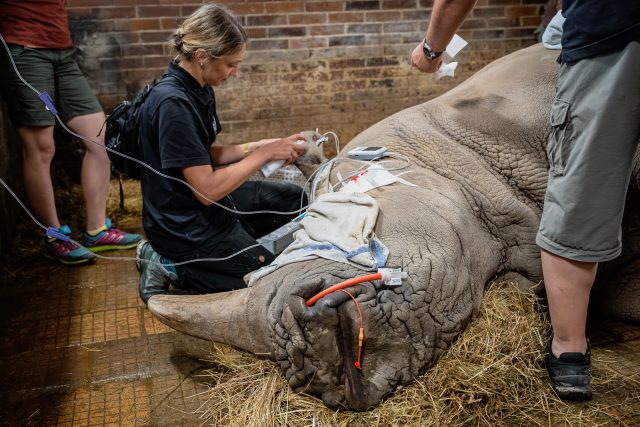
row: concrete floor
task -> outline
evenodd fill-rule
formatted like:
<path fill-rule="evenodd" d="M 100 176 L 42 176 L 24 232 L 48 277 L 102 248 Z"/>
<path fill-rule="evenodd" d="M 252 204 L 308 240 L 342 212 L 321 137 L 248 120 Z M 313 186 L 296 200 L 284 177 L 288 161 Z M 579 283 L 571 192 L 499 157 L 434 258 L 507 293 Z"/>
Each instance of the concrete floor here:
<path fill-rule="evenodd" d="M 210 343 L 175 332 L 154 319 L 138 297 L 137 286 L 138 275 L 134 262 L 101 260 L 90 266 L 66 267 L 44 260 L 10 271 L 3 269 L 0 280 L 0 408 L 0 425 L 92 426 L 97 425 L 166 426 L 199 425 L 196 409 L 206 400 L 198 394 L 207 387 L 198 383 L 195 373 L 206 364 L 200 360 L 209 354 Z M 135 256 L 135 250 L 107 253 L 111 255 Z"/>
<path fill-rule="evenodd" d="M 138 297 L 137 287 L 138 277 L 134 262 L 99 260 L 91 266 L 66 267 L 41 258 L 20 267 L 0 267 L 0 403 L 0 425 L 92 426 L 97 425 L 166 426 L 199 425 L 198 409 L 206 397 L 200 393 L 208 389 L 196 373 L 207 367 L 206 358 L 210 349 L 209 343 L 174 332 L 153 318 Z M 622 324 L 609 319 L 597 319 L 590 328 L 594 347 L 611 350 L 616 357 L 620 371 L 637 377 L 640 370 L 640 326 Z M 634 414 L 624 414 L 629 425 L 640 425 L 640 401 Z M 108 252 L 108 256 L 134 256 L 136 251 Z"/>

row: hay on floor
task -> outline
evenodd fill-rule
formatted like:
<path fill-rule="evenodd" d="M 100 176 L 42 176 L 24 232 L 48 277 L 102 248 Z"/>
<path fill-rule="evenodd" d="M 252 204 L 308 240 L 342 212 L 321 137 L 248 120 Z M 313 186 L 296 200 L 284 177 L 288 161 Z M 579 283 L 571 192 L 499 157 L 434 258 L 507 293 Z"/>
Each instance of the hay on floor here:
<path fill-rule="evenodd" d="M 535 426 L 625 424 L 623 416 L 634 412 L 631 406 L 639 400 L 637 378 L 623 377 L 611 367 L 615 360 L 603 350 L 593 349 L 593 381 L 597 399 L 586 403 L 566 403 L 559 400 L 548 386 L 546 372 L 542 364 L 542 350 L 549 325 L 534 296 L 522 294 L 513 283 L 493 283 L 486 293 L 481 314 L 430 370 L 410 384 L 398 390 L 379 406 L 365 412 L 335 411 L 326 408 L 320 400 L 314 397 L 293 393 L 284 380 L 275 363 L 220 345 L 215 345 L 210 362 L 212 366 L 204 372 L 202 380 L 209 384 L 208 401 L 199 410 L 204 425 L 251 426 L 447 426 L 465 425 L 508 426 L 518 425 Z"/>

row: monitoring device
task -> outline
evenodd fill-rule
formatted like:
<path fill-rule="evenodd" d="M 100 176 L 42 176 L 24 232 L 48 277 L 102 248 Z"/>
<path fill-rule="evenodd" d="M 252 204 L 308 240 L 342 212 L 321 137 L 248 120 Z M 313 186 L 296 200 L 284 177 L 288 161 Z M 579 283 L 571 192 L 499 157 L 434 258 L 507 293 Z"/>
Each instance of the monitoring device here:
<path fill-rule="evenodd" d="M 387 147 L 378 146 L 372 146 L 366 147 L 362 146 L 353 149 L 348 152 L 348 157 L 355 160 L 361 160 L 366 161 L 378 159 L 386 156 Z"/>
<path fill-rule="evenodd" d="M 276 255 L 280 254 L 284 249 L 292 243 L 294 239 L 293 234 L 300 228 L 299 221 L 295 220 L 285 224 L 276 230 L 256 240 L 259 243 L 266 249 L 273 254 Z"/>

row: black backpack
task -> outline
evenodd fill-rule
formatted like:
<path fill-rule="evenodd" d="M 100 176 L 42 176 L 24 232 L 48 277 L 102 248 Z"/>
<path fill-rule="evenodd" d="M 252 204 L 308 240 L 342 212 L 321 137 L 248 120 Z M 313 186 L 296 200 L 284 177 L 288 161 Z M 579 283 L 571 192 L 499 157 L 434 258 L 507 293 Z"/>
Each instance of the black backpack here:
<path fill-rule="evenodd" d="M 107 149 L 107 153 L 112 165 L 112 173 L 120 178 L 129 178 L 139 180 L 141 177 L 141 165 L 138 163 L 129 159 L 125 156 L 142 161 L 142 153 L 139 141 L 139 123 L 142 105 L 152 89 L 156 84 L 155 79 L 152 83 L 145 86 L 132 101 L 125 100 L 116 105 L 106 119 L 105 142 Z"/>

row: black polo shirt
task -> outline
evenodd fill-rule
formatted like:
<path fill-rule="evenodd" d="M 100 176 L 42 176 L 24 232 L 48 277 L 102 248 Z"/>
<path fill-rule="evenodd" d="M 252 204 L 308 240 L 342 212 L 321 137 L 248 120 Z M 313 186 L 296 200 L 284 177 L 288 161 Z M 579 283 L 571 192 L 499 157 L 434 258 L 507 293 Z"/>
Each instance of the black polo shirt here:
<path fill-rule="evenodd" d="M 216 112 L 214 92 L 209 86 L 201 87 L 195 78 L 175 63 L 171 63 L 160 81 L 151 91 L 143 106 L 140 127 L 140 138 L 144 162 L 166 175 L 185 180 L 180 168 L 203 165 L 213 165 L 209 150 L 221 128 Z M 160 176 L 142 167 L 143 224 L 146 236 L 156 251 L 167 257 L 175 259 L 196 257 L 200 247 L 206 243 L 211 244 L 226 236 L 235 221 L 235 215 L 213 204 L 206 206 L 198 201 L 190 188 L 179 182 Z"/>
<path fill-rule="evenodd" d="M 630 42 L 634 40 L 640 41 L 640 0 L 617 0 L 613 1 L 599 0 L 563 0 L 562 7 L 562 14 L 566 19 L 563 25 L 562 48 L 559 62 L 571 62 L 622 49 Z"/>

